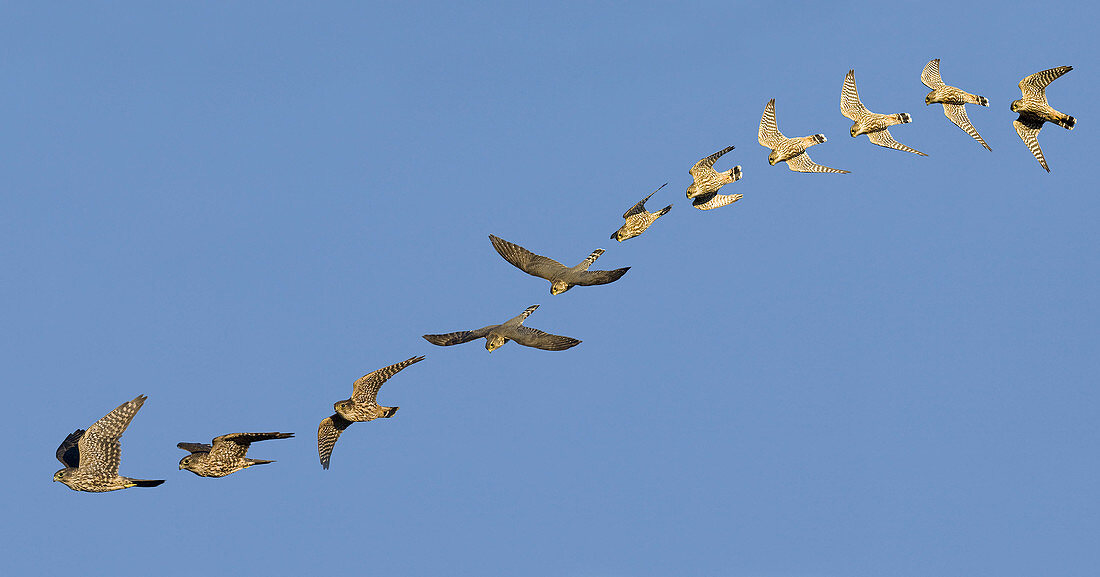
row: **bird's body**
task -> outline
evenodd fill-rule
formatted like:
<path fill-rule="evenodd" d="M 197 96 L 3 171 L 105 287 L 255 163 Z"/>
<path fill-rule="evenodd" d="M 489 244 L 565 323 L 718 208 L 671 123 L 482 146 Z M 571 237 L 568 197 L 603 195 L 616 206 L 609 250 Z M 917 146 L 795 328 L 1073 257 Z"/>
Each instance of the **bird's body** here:
<path fill-rule="evenodd" d="M 1026 77 L 1018 84 L 1023 98 L 1012 102 L 1010 109 L 1019 114 L 1018 119 L 1013 121 L 1014 128 L 1037 160 L 1046 171 L 1050 170 L 1036 137 L 1045 122 L 1051 122 L 1069 130 L 1074 128 L 1076 121 L 1074 117 L 1056 110 L 1048 104 L 1044 89 L 1054 80 L 1072 70 L 1072 66 L 1062 66 L 1041 71 Z"/>
<path fill-rule="evenodd" d="M 332 450 L 341 433 L 353 422 L 363 422 L 392 417 L 400 407 L 388 407 L 379 405 L 376 401 L 377 391 L 388 379 L 405 368 L 424 359 L 424 356 L 418 356 L 377 370 L 363 376 L 354 383 L 352 397 L 334 403 L 335 414 L 320 421 L 318 432 L 318 450 L 321 463 L 324 469 L 328 469 Z"/>
<path fill-rule="evenodd" d="M 626 211 L 623 215 L 625 222 L 610 238 L 621 242 L 640 235 L 661 216 L 668 213 L 673 208 L 671 204 L 656 212 L 650 212 L 645 209 L 645 202 L 668 183 L 665 183 L 660 187 Z"/>
<path fill-rule="evenodd" d="M 965 110 L 964 104 L 975 104 L 988 107 L 989 103 L 987 98 L 967 92 L 944 83 L 939 72 L 939 59 L 933 59 L 926 66 L 922 72 L 921 77 L 922 82 L 932 90 L 925 97 L 926 105 L 937 103 L 942 104 L 945 116 L 988 150 L 992 150 L 971 123 Z"/>
<path fill-rule="evenodd" d="M 223 477 L 256 464 L 269 464 L 275 461 L 247 458 L 246 455 L 251 443 L 264 440 L 292 438 L 294 433 L 268 432 L 270 433 L 237 433 L 222 435 L 214 438 L 210 444 L 179 442 L 178 447 L 192 453 L 182 458 L 179 464 L 179 470 L 188 470 L 202 477 Z"/>
<path fill-rule="evenodd" d="M 779 162 L 786 162 L 789 169 L 793 171 L 804 172 L 831 173 L 849 173 L 850 171 L 832 168 L 814 163 L 806 152 L 807 148 L 827 141 L 825 135 L 819 134 L 804 137 L 790 138 L 785 137 L 778 129 L 775 111 L 775 99 L 771 99 L 766 106 L 759 125 L 758 141 L 760 145 L 770 149 L 769 164 L 773 166 Z"/>
<path fill-rule="evenodd" d="M 625 267 L 608 271 L 588 271 L 588 269 L 605 250 L 598 248 L 582 261 L 573 267 L 568 267 L 553 259 L 535 254 L 520 246 L 492 235 L 488 236 L 497 252 L 507 261 L 528 274 L 551 281 L 551 295 L 558 295 L 577 285 L 586 286 L 605 284 L 618 280 L 631 268 Z"/>
<path fill-rule="evenodd" d="M 871 142 L 880 146 L 913 153 L 923 156 L 927 154 L 895 141 L 889 131 L 888 127 L 913 121 L 908 113 L 886 114 L 879 114 L 871 112 L 864 106 L 859 97 L 854 77 L 854 70 L 850 70 L 847 74 L 843 83 L 840 104 L 840 109 L 843 115 L 854 121 L 849 133 L 853 138 L 866 134 Z"/>
<path fill-rule="evenodd" d="M 486 338 L 485 348 L 491 352 L 511 340 L 521 345 L 545 350 L 558 351 L 568 349 L 580 343 L 578 339 L 551 334 L 523 325 L 523 321 L 540 306 L 532 305 L 519 315 L 501 324 L 483 327 L 479 329 L 441 334 L 432 334 L 422 335 L 425 340 L 438 346 L 448 346 L 465 343 L 480 338 Z"/>
<path fill-rule="evenodd" d="M 693 206 L 702 210 L 707 210 L 727 205 L 740 199 L 743 195 L 718 195 L 718 191 L 724 186 L 742 178 L 742 169 L 739 165 L 723 172 L 714 171 L 713 165 L 722 156 L 736 147 L 730 146 L 701 159 L 693 165 L 689 172 L 693 179 L 692 183 L 686 190 L 686 197 L 693 200 Z"/>
<path fill-rule="evenodd" d="M 85 430 L 77 430 L 67 436 L 57 451 L 57 458 L 67 467 L 54 473 L 54 481 L 61 481 L 72 490 L 90 492 L 107 492 L 132 487 L 151 487 L 161 485 L 164 480 L 150 480 L 130 478 L 118 475 L 121 453 L 120 438 L 146 399 L 144 395 L 139 396 L 119 406 Z"/>

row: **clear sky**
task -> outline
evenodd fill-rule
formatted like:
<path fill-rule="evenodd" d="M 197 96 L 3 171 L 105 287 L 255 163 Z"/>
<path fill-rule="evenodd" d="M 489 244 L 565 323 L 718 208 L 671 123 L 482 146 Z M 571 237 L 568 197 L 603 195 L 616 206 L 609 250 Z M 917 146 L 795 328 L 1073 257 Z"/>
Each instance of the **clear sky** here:
<path fill-rule="evenodd" d="M 4 408 L 0 515 L 7 575 L 359 574 L 395 575 L 951 577 L 1095 576 L 1100 566 L 1100 430 L 1100 227 L 1096 178 L 1097 10 L 1088 3 L 722 3 L 551 2 L 532 7 L 470 3 L 330 3 L 323 7 L 271 3 L 6 5 L 0 24 L 0 145 Z M 150 397 L 123 438 L 122 474 L 168 480 L 161 487 L 86 495 L 51 482 L 57 444 L 139 393 Z M 394 418 L 353 425 L 337 443 L 328 472 L 317 463 L 315 427 L 368 371 L 420 354 L 428 356 L 383 386 L 378 400 L 402 408 Z M 633 267 L 620 281 L 551 297 L 548 283 L 521 273 L 492 251 L 490 233 L 570 264 L 603 247 L 597 268 Z M 216 480 L 177 471 L 177 444 L 237 431 L 292 431 L 297 438 L 254 444 L 251 456 L 279 461 Z M 1047 90 L 1051 105 L 1079 119 L 1073 132 L 1048 124 L 1038 136 L 1053 172 L 1043 171 L 1011 128 L 1020 78 L 1060 64 L 1076 67 Z M 439 349 L 419 336 L 499 323 L 538 302 L 530 326 L 584 340 L 568 352 L 546 352 L 509 344 L 490 355 L 479 342 Z M 812 158 L 851 175 L 802 174 L 769 165 L 756 137 L 761 111 L 773 97 L 786 135 L 827 134 Z M 852 139 L 839 109 L 840 85 L 850 68 L 871 111 L 913 115 L 891 133 L 926 158 Z M 921 68 L 934 57 L 948 83 L 989 98 L 990 108 L 968 107 L 970 119 L 994 150 L 988 152 L 924 101 Z M 745 195 L 739 203 L 707 213 L 683 198 L 693 162 L 731 144 L 718 170 L 741 164 L 745 178 L 722 191 Z M 666 181 L 648 207 L 676 206 L 643 235 L 621 244 L 608 240 L 627 208 Z"/>

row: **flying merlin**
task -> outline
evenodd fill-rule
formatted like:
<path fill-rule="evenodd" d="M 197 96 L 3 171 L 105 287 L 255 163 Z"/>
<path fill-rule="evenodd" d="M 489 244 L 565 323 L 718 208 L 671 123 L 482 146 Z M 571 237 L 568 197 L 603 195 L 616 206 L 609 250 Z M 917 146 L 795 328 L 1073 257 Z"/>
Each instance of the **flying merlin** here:
<path fill-rule="evenodd" d="M 713 166 L 719 158 L 735 148 L 734 146 L 729 146 L 700 160 L 689 169 L 689 174 L 693 177 L 693 181 L 686 191 L 687 198 L 692 199 L 694 207 L 701 210 L 710 210 L 731 204 L 742 198 L 742 194 L 722 195 L 717 193 L 723 186 L 741 180 L 743 172 L 740 164 L 722 173 L 714 170 Z"/>
<path fill-rule="evenodd" d="M 658 191 L 669 183 L 665 183 L 646 197 L 634 205 L 623 214 L 625 221 L 621 228 L 612 234 L 610 238 L 621 242 L 641 235 L 658 218 L 668 213 L 672 208 L 671 204 L 657 212 L 650 212 L 646 210 L 645 203 Z"/>
<path fill-rule="evenodd" d="M 86 430 L 79 429 L 68 435 L 57 450 L 56 457 L 67 467 L 56 472 L 52 480 L 62 482 L 74 491 L 105 492 L 134 487 L 154 487 L 162 484 L 165 480 L 149 480 L 124 477 L 118 474 L 121 457 L 120 437 L 148 397 L 140 395 L 134 399 L 119 406 L 93 424 Z"/>
<path fill-rule="evenodd" d="M 823 133 L 804 137 L 787 138 L 779 130 L 777 125 L 775 107 L 775 99 L 771 99 L 767 104 L 762 115 L 758 135 L 758 141 L 761 146 L 771 149 L 768 160 L 769 164 L 773 166 L 779 162 L 786 162 L 789 170 L 801 172 L 838 173 L 845 174 L 851 171 L 832 168 L 814 163 L 806 152 L 807 148 L 828 141 Z"/>
<path fill-rule="evenodd" d="M 631 267 L 625 267 L 608 271 L 604 270 L 591 271 L 587 270 L 605 251 L 598 248 L 576 266 L 568 267 L 553 259 L 532 252 L 520 246 L 502 239 L 493 235 L 489 235 L 493 247 L 504 259 L 526 273 L 550 281 L 550 294 L 557 295 L 565 292 L 574 286 L 590 286 L 611 283 L 622 277 Z"/>
<path fill-rule="evenodd" d="M 478 329 L 441 334 L 432 334 L 422 335 L 425 340 L 438 346 L 449 346 L 465 343 L 481 338 L 486 338 L 485 347 L 490 353 L 511 340 L 521 345 L 545 350 L 556 351 L 564 350 L 577 345 L 582 341 L 573 338 L 551 334 L 523 325 L 524 320 L 540 306 L 536 304 L 529 307 L 519 315 L 501 324 L 488 326 Z"/>
<path fill-rule="evenodd" d="M 274 460 L 252 459 L 245 456 L 252 442 L 274 439 L 282 439 L 294 437 L 293 433 L 269 432 L 265 433 L 235 433 L 223 435 L 214 438 L 211 444 L 180 442 L 176 446 L 192 453 L 180 459 L 179 470 L 188 470 L 199 476 L 208 477 L 223 477 L 253 465 L 274 463 Z"/>
<path fill-rule="evenodd" d="M 1072 66 L 1060 66 L 1035 73 L 1026 77 L 1019 82 L 1018 86 L 1022 94 L 1022 98 L 1011 103 L 1010 109 L 1019 114 L 1018 119 L 1013 121 L 1013 125 L 1020 137 L 1048 174 L 1050 170 L 1036 137 L 1045 122 L 1050 122 L 1072 131 L 1077 120 L 1072 116 L 1057 111 L 1048 104 L 1044 89 L 1056 79 L 1072 70 Z"/>
<path fill-rule="evenodd" d="M 889 126 L 913 122 L 908 113 L 886 114 L 879 114 L 871 112 L 864 106 L 859 97 L 854 77 L 854 70 L 849 70 L 843 82 L 840 109 L 844 116 L 854 121 L 849 133 L 854 138 L 860 135 L 866 134 L 872 143 L 880 146 L 913 153 L 923 156 L 928 155 L 894 140 L 888 129 Z"/>
<path fill-rule="evenodd" d="M 928 62 L 921 75 L 921 82 L 932 90 L 925 97 L 926 106 L 936 102 L 942 104 L 945 116 L 988 150 L 992 150 L 971 123 L 967 115 L 964 104 L 974 104 L 989 107 L 989 100 L 983 96 L 971 94 L 953 86 L 946 85 L 940 76 L 939 67 L 940 59 L 934 59 Z"/>

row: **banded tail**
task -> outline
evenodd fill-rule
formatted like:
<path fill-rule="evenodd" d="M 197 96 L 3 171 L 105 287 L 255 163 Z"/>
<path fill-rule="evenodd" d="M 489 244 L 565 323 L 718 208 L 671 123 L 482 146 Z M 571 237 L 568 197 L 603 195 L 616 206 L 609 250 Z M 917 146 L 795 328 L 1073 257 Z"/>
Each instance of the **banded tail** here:
<path fill-rule="evenodd" d="M 824 134 L 815 134 L 810 137 L 813 141 L 813 144 L 818 144 L 823 143 L 827 141 L 827 139 Z"/>
<path fill-rule="evenodd" d="M 1075 117 L 1068 115 L 1064 115 L 1057 119 L 1056 123 L 1060 126 L 1069 130 L 1073 129 L 1076 123 Z"/>
<path fill-rule="evenodd" d="M 976 104 L 987 107 L 989 106 L 989 102 L 987 98 L 983 96 L 975 95 L 976 100 Z"/>
<path fill-rule="evenodd" d="M 540 305 L 536 304 L 528 307 L 518 316 L 520 324 L 535 311 Z"/>
<path fill-rule="evenodd" d="M 907 113 L 899 113 L 894 116 L 900 123 L 911 123 L 912 121 L 911 116 Z"/>
<path fill-rule="evenodd" d="M 666 214 L 671 210 L 673 205 L 670 204 L 662 209 L 656 213 L 655 214 L 654 219 L 655 219 Z"/>
<path fill-rule="evenodd" d="M 730 173 L 731 182 L 735 182 L 741 179 L 743 172 L 741 166 L 737 165 L 728 171 L 729 175 Z"/>
<path fill-rule="evenodd" d="M 583 261 L 579 264 L 576 268 L 583 271 L 587 270 L 601 255 L 605 252 L 604 249 L 596 249 Z"/>
<path fill-rule="evenodd" d="M 128 487 L 155 487 L 160 485 L 164 483 L 164 480 L 150 480 L 127 478 Z"/>

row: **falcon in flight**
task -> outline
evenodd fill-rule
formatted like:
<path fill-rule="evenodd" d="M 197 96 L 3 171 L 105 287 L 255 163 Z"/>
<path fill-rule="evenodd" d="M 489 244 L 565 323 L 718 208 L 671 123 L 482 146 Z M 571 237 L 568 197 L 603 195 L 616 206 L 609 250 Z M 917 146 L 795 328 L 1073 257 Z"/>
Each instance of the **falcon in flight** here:
<path fill-rule="evenodd" d="M 548 280 L 551 284 L 550 293 L 556 295 L 563 293 L 576 285 L 586 286 L 607 284 L 619 279 L 631 268 L 626 267 L 608 271 L 588 271 L 588 269 L 605 251 L 598 248 L 576 266 L 568 267 L 553 259 L 535 254 L 520 246 L 502 239 L 493 235 L 489 235 L 492 244 L 498 253 L 507 261 L 528 274 Z"/>
<path fill-rule="evenodd" d="M 1051 122 L 1069 130 L 1074 128 L 1076 121 L 1074 117 L 1057 111 L 1048 104 L 1045 93 L 1045 88 L 1056 79 L 1072 70 L 1072 66 L 1060 66 L 1035 73 L 1024 78 L 1018 85 L 1022 93 L 1022 98 L 1011 103 L 1010 109 L 1019 114 L 1019 119 L 1012 121 L 1017 133 L 1048 174 L 1050 170 L 1036 137 L 1045 122 Z"/>
<path fill-rule="evenodd" d="M 379 389 L 388 379 L 405 368 L 424 359 L 424 356 L 417 356 L 372 372 L 360 378 L 354 383 L 352 397 L 334 403 L 335 414 L 322 420 L 318 429 L 318 451 L 322 467 L 327 470 L 329 466 L 331 454 L 336 442 L 344 430 L 354 422 L 365 422 L 380 418 L 388 418 L 393 416 L 399 408 L 382 406 L 376 402 L 376 396 Z"/>
<path fill-rule="evenodd" d="M 933 59 L 926 65 L 921 75 L 921 81 L 932 91 L 925 97 L 926 106 L 936 102 L 942 104 L 945 116 L 977 141 L 988 150 L 992 150 L 971 123 L 964 108 L 964 104 L 974 104 L 989 107 L 988 99 L 983 96 L 971 94 L 953 86 L 946 85 L 940 76 L 939 67 L 940 59 Z"/>
<path fill-rule="evenodd" d="M 431 343 L 440 346 L 448 346 L 465 343 L 480 338 L 486 338 L 485 347 L 490 353 L 510 340 L 514 341 L 521 345 L 545 350 L 558 351 L 567 349 L 577 345 L 582 341 L 573 338 L 551 334 L 523 325 L 523 321 L 538 308 L 537 304 L 529 307 L 521 314 L 501 324 L 488 326 L 479 329 L 440 334 L 427 334 L 422 337 Z"/>
<path fill-rule="evenodd" d="M 658 218 L 669 212 L 673 208 L 671 204 L 657 212 L 648 212 L 645 207 L 646 201 L 667 184 L 667 182 L 622 214 L 625 221 L 623 226 L 611 235 L 611 239 L 621 242 L 640 235 Z"/>
<path fill-rule="evenodd" d="M 294 437 L 293 433 L 269 432 L 265 433 L 235 433 L 223 435 L 214 438 L 211 444 L 181 442 L 177 444 L 178 448 L 190 451 L 190 455 L 183 457 L 179 463 L 179 470 L 188 470 L 202 477 L 223 477 L 253 465 L 274 463 L 274 460 L 250 459 L 245 456 L 251 443 L 271 439 L 282 439 Z"/>
<path fill-rule="evenodd" d="M 806 152 L 807 147 L 826 142 L 826 135 L 820 134 L 796 138 L 787 138 L 778 130 L 775 111 L 775 98 L 767 103 L 759 125 L 758 141 L 761 145 L 772 150 L 767 161 L 773 166 L 779 162 L 787 162 L 788 168 L 793 171 L 804 172 L 833 173 L 849 173 L 850 171 L 832 168 L 814 163 Z"/>
<path fill-rule="evenodd" d="M 849 70 L 843 84 L 840 105 L 840 110 L 844 116 L 854 121 L 849 133 L 854 138 L 865 133 L 872 143 L 880 146 L 913 153 L 923 156 L 928 155 L 895 141 L 888 130 L 888 126 L 912 122 L 910 115 L 906 113 L 890 114 L 879 114 L 870 112 L 860 100 L 854 77 L 854 70 Z"/>
<path fill-rule="evenodd" d="M 55 473 L 53 480 L 62 482 L 74 491 L 105 492 L 134 487 L 154 487 L 162 484 L 165 480 L 145 480 L 120 476 L 118 472 L 121 456 L 120 438 L 147 398 L 144 394 L 119 406 L 85 430 L 79 429 L 68 435 L 57 450 L 56 456 L 66 467 Z"/>
<path fill-rule="evenodd" d="M 725 185 L 742 179 L 742 171 L 741 166 L 735 166 L 731 169 L 723 172 L 718 172 L 713 169 L 715 162 L 723 155 L 734 149 L 734 146 L 730 146 L 700 160 L 688 172 L 693 178 L 693 183 L 687 188 L 686 193 L 687 198 L 692 199 L 694 207 L 701 210 L 709 210 L 728 205 L 742 198 L 741 194 L 727 195 L 719 195 L 718 191 Z"/>

